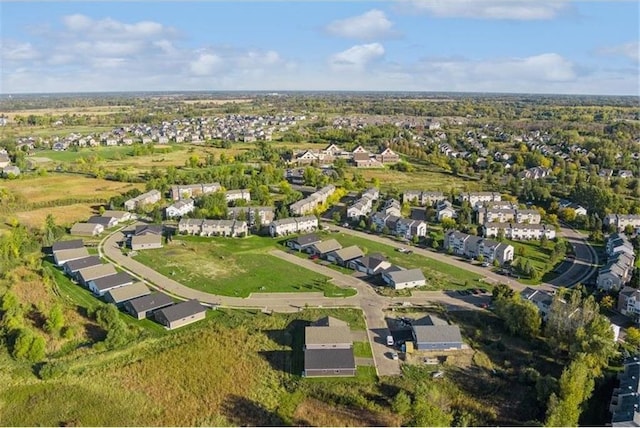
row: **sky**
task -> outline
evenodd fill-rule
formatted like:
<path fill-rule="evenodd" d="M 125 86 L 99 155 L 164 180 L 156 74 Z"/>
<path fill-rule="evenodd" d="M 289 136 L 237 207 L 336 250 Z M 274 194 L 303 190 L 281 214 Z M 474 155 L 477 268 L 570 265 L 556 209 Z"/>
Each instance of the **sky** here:
<path fill-rule="evenodd" d="M 615 95 L 640 95 L 640 3 L 636 1 L 508 0 L 273 1 L 94 1 L 26 1 L 0 1 L 0 94 L 27 93 L 139 91 L 310 90 L 480 92 Z"/>

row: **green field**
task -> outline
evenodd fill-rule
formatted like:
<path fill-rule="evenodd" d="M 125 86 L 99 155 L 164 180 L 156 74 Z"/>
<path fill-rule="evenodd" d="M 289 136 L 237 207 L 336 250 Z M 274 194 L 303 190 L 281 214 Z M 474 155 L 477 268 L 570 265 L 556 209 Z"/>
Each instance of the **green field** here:
<path fill-rule="evenodd" d="M 254 292 L 322 292 L 329 297 L 346 297 L 354 294 L 356 290 L 342 289 L 328 282 L 328 278 L 290 263 L 268 254 L 275 244 L 271 239 L 253 236 L 242 239 L 193 237 L 178 236 L 164 248 L 139 252 L 134 259 L 189 287 L 218 295 L 245 297 Z"/>
<path fill-rule="evenodd" d="M 520 278 L 519 281 L 525 284 L 531 285 L 535 285 L 539 284 L 543 281 L 548 281 L 554 278 L 557 274 L 553 272 L 553 268 L 550 264 L 551 248 L 554 242 L 550 242 L 547 248 L 542 248 L 539 240 L 534 240 L 526 241 L 506 240 L 504 241 L 514 247 L 514 263 L 518 257 L 518 248 L 524 248 L 524 258 L 531 261 L 531 263 L 537 270 L 543 274 L 537 281 L 529 278 Z"/>
<path fill-rule="evenodd" d="M 394 250 L 394 247 L 366 239 L 342 233 L 325 234 L 325 236 L 333 238 L 337 240 L 345 247 L 353 245 L 357 245 L 366 253 L 370 253 L 377 252 L 386 255 L 391 263 L 407 268 L 419 268 L 423 270 L 429 289 L 453 289 L 473 287 L 480 285 L 479 280 L 481 276 L 457 267 L 435 260 L 416 254 L 403 254 Z"/>
<path fill-rule="evenodd" d="M 99 146 L 97 147 L 78 148 L 74 150 L 55 151 L 51 150 L 39 151 L 34 154 L 38 158 L 47 158 L 57 162 L 72 162 L 82 158 L 89 158 L 96 157 L 102 160 L 122 160 L 133 156 L 133 148 L 130 146 Z M 167 145 L 161 150 L 155 148 L 156 153 L 169 152 L 184 149 L 176 145 Z"/>

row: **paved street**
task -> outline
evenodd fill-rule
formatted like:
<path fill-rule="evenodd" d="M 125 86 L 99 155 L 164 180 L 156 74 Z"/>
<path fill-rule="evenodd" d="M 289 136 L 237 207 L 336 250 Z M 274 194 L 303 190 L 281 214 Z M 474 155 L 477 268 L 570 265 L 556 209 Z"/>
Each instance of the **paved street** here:
<path fill-rule="evenodd" d="M 390 359 L 391 350 L 386 344 L 386 336 L 390 333 L 384 313 L 386 309 L 400 306 L 431 307 L 435 304 L 442 304 L 447 311 L 466 310 L 479 310 L 482 305 L 489 303 L 490 294 L 464 295 L 449 291 L 413 291 L 412 297 L 385 297 L 378 294 L 371 285 L 353 276 L 339 272 L 331 268 L 280 250 L 270 251 L 271 255 L 326 276 L 337 286 L 344 288 L 353 288 L 357 290 L 356 296 L 342 298 L 327 298 L 321 293 L 254 293 L 248 298 L 238 298 L 215 295 L 190 288 L 122 254 L 119 244 L 125 237 L 121 232 L 115 232 L 101 241 L 99 251 L 114 263 L 151 286 L 179 298 L 196 299 L 205 304 L 239 308 L 254 308 L 270 310 L 277 312 L 296 312 L 307 306 L 316 307 L 357 307 L 363 310 L 367 331 L 367 335 L 373 351 L 373 361 L 379 375 L 400 375 L 399 361 Z M 551 284 L 543 283 L 537 288 L 552 289 L 560 285 L 574 284 L 589 276 L 595 268 L 598 256 L 577 231 L 563 228 L 561 233 L 574 245 L 576 255 L 575 262 Z M 487 282 L 506 283 L 518 291 L 528 286 L 513 279 L 492 272 L 486 268 L 463 261 L 448 255 L 414 247 L 414 252 L 428 258 L 452 265 L 481 275 Z M 331 227 L 345 233 L 393 246 L 399 244 L 389 238 L 335 226 Z"/>

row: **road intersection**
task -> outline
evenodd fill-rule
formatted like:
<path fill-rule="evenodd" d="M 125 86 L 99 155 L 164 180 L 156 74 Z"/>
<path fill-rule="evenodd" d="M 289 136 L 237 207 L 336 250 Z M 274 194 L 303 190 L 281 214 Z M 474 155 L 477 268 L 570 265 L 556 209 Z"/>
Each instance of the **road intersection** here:
<path fill-rule="evenodd" d="M 356 289 L 357 294 L 349 297 L 326 297 L 320 293 L 253 293 L 247 298 L 230 297 L 211 294 L 188 287 L 166 276 L 122 253 L 120 244 L 125 238 L 121 228 L 107 236 L 99 243 L 99 255 L 152 287 L 181 299 L 197 299 L 202 303 L 213 307 L 220 306 L 236 308 L 253 308 L 278 312 L 295 312 L 307 307 L 345 307 L 360 308 L 363 312 L 366 324 L 368 338 L 372 348 L 374 362 L 378 375 L 400 375 L 399 362 L 388 358 L 390 350 L 384 338 L 390 333 L 384 311 L 399 306 L 426 307 L 441 305 L 447 310 L 477 310 L 489 301 L 489 295 L 460 295 L 452 292 L 438 291 L 413 291 L 412 297 L 387 297 L 379 295 L 370 284 L 356 277 L 339 272 L 331 268 L 280 250 L 273 250 L 269 254 L 328 277 L 338 287 Z M 570 234 L 576 253 L 576 262 L 552 283 L 542 283 L 539 288 L 552 289 L 572 279 L 582 280 L 588 272 L 592 270 L 597 259 L 593 250 L 575 231 L 563 228 L 563 233 Z M 492 283 L 506 283 L 518 291 L 528 286 L 493 272 L 488 269 L 473 265 L 450 256 L 424 249 L 414 248 L 415 253 L 477 273 Z M 395 243 L 388 238 L 340 227 L 331 226 L 341 232 L 390 245 Z M 581 264 L 575 269 L 577 260 Z"/>

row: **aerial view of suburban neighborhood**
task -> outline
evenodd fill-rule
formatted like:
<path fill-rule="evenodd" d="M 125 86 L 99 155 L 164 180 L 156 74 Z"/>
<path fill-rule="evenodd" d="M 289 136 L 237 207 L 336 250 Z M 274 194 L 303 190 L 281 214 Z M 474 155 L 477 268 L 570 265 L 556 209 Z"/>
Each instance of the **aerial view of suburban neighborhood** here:
<path fill-rule="evenodd" d="M 495 0 L 397 1 L 384 2 L 7 2 L 1 6 L 0 101 L 0 426 L 640 426 L 640 132 L 639 3 L 633 2 Z"/>

